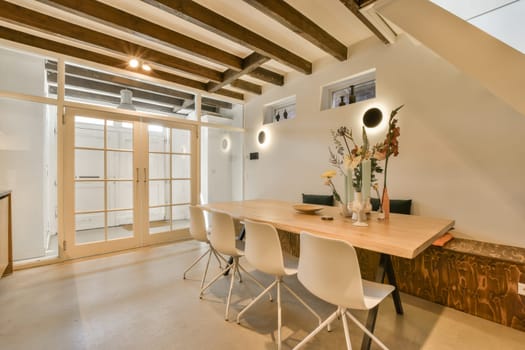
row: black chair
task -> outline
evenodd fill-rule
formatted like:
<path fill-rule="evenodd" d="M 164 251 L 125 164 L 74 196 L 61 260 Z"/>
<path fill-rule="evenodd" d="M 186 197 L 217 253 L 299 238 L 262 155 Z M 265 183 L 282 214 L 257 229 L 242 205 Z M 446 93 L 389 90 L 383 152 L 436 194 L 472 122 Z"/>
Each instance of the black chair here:
<path fill-rule="evenodd" d="M 411 207 L 412 201 L 411 199 L 405 200 L 391 199 L 390 202 L 390 212 L 393 213 L 403 214 L 410 215 L 411 213 Z M 379 199 L 375 198 L 371 198 L 372 210 L 377 211 L 379 208 Z"/>
<path fill-rule="evenodd" d="M 334 199 L 333 195 L 324 195 L 308 194 L 304 194 L 303 192 L 302 197 L 302 202 L 306 204 L 317 204 L 321 205 L 334 206 Z"/>

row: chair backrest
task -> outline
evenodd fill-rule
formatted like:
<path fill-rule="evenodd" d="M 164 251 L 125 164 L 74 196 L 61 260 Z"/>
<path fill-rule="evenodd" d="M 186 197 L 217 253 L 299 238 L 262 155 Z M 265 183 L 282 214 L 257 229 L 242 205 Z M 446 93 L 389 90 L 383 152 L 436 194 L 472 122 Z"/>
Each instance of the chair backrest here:
<path fill-rule="evenodd" d="M 302 197 L 302 203 L 313 204 L 326 205 L 330 206 L 334 206 L 334 199 L 333 195 L 326 195 L 308 194 L 304 194 L 303 192 Z"/>
<path fill-rule="evenodd" d="M 302 232 L 300 238 L 300 254 L 298 272 L 298 279 L 311 293 L 324 300 L 335 305 L 358 309 L 367 309 L 364 299 L 363 286 L 359 265 L 354 247 L 344 241 L 340 240 L 316 236 L 306 232 Z"/>
<path fill-rule="evenodd" d="M 212 211 L 211 213 L 210 242 L 215 249 L 221 253 L 234 256 L 238 255 L 235 242 L 236 236 L 235 228 L 233 218 L 229 214 L 218 211 Z"/>
<path fill-rule="evenodd" d="M 189 208 L 190 212 L 190 233 L 194 239 L 199 241 L 206 242 L 208 241 L 207 232 L 204 215 L 203 211 L 200 207 L 191 205 Z"/>
<path fill-rule="evenodd" d="M 264 223 L 260 223 L 247 220 L 245 222 L 246 236 L 245 251 L 245 257 L 253 267 L 263 272 L 276 276 L 281 276 L 285 274 L 284 265 L 284 261 L 279 237 L 277 231 L 274 226 Z"/>
<path fill-rule="evenodd" d="M 410 215 L 411 213 L 411 207 L 412 201 L 411 199 L 405 200 L 394 199 L 390 199 L 390 212 L 393 213 L 403 214 Z M 379 203 L 380 205 L 379 199 L 375 198 L 371 198 L 372 210 L 377 211 L 379 208 Z"/>

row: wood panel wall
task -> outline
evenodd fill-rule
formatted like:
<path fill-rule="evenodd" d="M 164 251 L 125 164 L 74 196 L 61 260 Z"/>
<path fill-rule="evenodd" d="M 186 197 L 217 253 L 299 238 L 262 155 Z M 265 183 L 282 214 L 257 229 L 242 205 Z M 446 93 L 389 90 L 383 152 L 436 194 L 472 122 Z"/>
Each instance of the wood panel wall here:
<path fill-rule="evenodd" d="M 525 332 L 525 296 L 517 295 L 518 282 L 525 283 L 525 249 L 456 238 L 449 242 L 443 247 L 431 246 L 414 259 L 392 258 L 400 291 L 520 330 Z M 357 249 L 363 279 L 373 280 L 380 254 L 361 249 Z M 281 242 L 284 250 L 299 257 L 299 235 L 287 232 L 280 232 Z"/>

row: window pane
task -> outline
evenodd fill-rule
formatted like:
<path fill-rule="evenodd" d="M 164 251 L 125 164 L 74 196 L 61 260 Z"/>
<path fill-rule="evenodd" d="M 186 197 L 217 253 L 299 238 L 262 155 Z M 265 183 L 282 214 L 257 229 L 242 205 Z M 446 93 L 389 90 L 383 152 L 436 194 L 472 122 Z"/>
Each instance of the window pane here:
<path fill-rule="evenodd" d="M 133 181 L 110 181 L 107 183 L 108 199 L 108 204 L 107 202 L 108 209 L 126 209 L 133 208 Z"/>
<path fill-rule="evenodd" d="M 129 152 L 107 151 L 107 175 L 108 179 L 133 179 L 133 153 Z"/>
<path fill-rule="evenodd" d="M 173 206 L 172 209 L 172 230 L 184 229 L 189 227 L 189 211 L 188 206 Z"/>
<path fill-rule="evenodd" d="M 169 141 L 170 141 L 169 129 L 159 125 L 148 125 L 149 149 L 150 152 L 170 152 L 170 145 Z"/>
<path fill-rule="evenodd" d="M 104 213 L 92 213 L 88 214 L 75 214 L 75 239 L 77 244 L 87 243 L 105 240 L 104 221 Z"/>
<path fill-rule="evenodd" d="M 160 205 L 169 204 L 170 198 L 170 181 L 161 181 L 149 180 L 149 206 L 155 206 Z"/>
<path fill-rule="evenodd" d="M 92 150 L 75 150 L 75 179 L 104 179 L 104 151 Z"/>
<path fill-rule="evenodd" d="M 203 127 L 201 131 L 201 191 L 203 203 L 223 201 L 242 200 L 243 196 L 243 133 L 239 132 L 234 132 L 222 129 Z M 225 139 L 230 147 L 223 147 Z"/>
<path fill-rule="evenodd" d="M 88 211 L 101 210 L 105 209 L 104 206 L 104 182 L 100 181 L 94 182 L 75 182 L 75 211 Z"/>
<path fill-rule="evenodd" d="M 170 207 L 166 206 L 167 207 L 149 208 L 149 233 L 152 234 L 170 231 Z"/>
<path fill-rule="evenodd" d="M 46 73 L 45 66 L 46 58 L 32 53 L 26 53 L 18 49 L 0 48 L 0 73 L 2 78 L 0 80 L 0 90 L 26 94 L 35 96 L 46 97 L 55 97 L 56 93 L 52 95 L 48 95 L 48 91 L 46 87 Z M 49 61 L 55 66 L 54 71 L 47 76 L 47 80 L 54 80 L 56 86 L 56 61 Z"/>
<path fill-rule="evenodd" d="M 178 129 L 172 129 L 172 152 L 177 153 L 191 153 L 191 134 L 190 130 Z"/>
<path fill-rule="evenodd" d="M 172 182 L 172 203 L 174 204 L 189 203 L 190 201 L 191 196 L 190 185 L 190 180 L 175 180 L 173 181 Z"/>
<path fill-rule="evenodd" d="M 133 123 L 129 122 L 125 122 L 108 120 L 107 123 L 107 148 L 119 149 L 132 150 L 133 146 Z"/>
<path fill-rule="evenodd" d="M 150 179 L 165 179 L 170 177 L 169 166 L 170 168 L 170 156 L 166 154 L 153 154 L 149 153 L 149 175 Z"/>
<path fill-rule="evenodd" d="M 191 174 L 191 156 L 187 155 L 173 155 L 172 158 L 172 177 L 175 178 L 190 178 Z"/>
<path fill-rule="evenodd" d="M 104 148 L 104 120 L 102 119 L 92 118 L 79 116 L 75 116 L 75 147 Z"/>
<path fill-rule="evenodd" d="M 57 211 L 57 138 L 54 132 L 57 126 L 57 107 L 38 103 L 0 98 L 0 188 L 13 191 L 12 214 L 12 231 L 13 257 L 14 261 L 58 255 L 57 222 L 55 215 Z M 9 71 L 9 67 L 0 67 L 5 69 Z M 0 84 L 4 83 L 2 75 Z"/>
<path fill-rule="evenodd" d="M 128 238 L 133 236 L 133 210 L 129 210 L 125 211 L 107 212 L 108 218 L 108 240 L 120 239 L 123 238 Z"/>

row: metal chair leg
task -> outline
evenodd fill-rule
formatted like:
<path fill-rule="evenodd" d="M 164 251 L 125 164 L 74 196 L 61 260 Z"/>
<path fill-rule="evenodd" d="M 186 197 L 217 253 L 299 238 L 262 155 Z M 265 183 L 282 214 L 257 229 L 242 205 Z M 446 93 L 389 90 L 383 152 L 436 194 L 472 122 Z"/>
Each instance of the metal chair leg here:
<path fill-rule="evenodd" d="M 360 322 L 347 310 L 346 309 L 345 313 L 353 322 L 371 338 L 377 344 L 384 350 L 389 350 L 384 343 L 383 343 L 371 332 Z"/>
<path fill-rule="evenodd" d="M 347 346 L 347 350 L 352 350 L 352 348 L 349 331 L 348 323 L 347 319 L 345 315 L 345 309 L 343 309 L 339 312 L 341 312 L 341 318 L 343 323 L 343 327 L 344 331 L 346 344 Z"/>
<path fill-rule="evenodd" d="M 246 275 L 252 279 L 255 283 L 263 289 L 265 289 L 265 287 L 250 273 L 241 265 L 239 263 L 238 266 L 242 271 L 246 273 Z M 270 292 L 269 294 L 268 292 L 270 301 L 273 301 L 273 297 L 272 296 Z"/>
<path fill-rule="evenodd" d="M 236 273 L 238 265 L 238 257 L 235 257 L 234 259 L 231 277 L 230 278 L 230 285 L 227 300 L 225 315 L 225 320 L 228 321 L 228 316 L 230 304 L 231 296 Z"/>
<path fill-rule="evenodd" d="M 223 276 L 224 271 L 228 271 L 234 267 L 233 265 L 228 265 L 225 269 L 215 276 L 205 287 L 201 289 L 199 297 L 202 299 L 203 294 L 205 290 L 206 290 L 221 277 Z"/>
<path fill-rule="evenodd" d="M 201 260 L 209 253 L 210 253 L 210 247 L 206 252 L 201 255 L 196 259 L 194 261 L 184 272 L 183 275 L 183 279 L 186 279 L 186 273 L 190 270 Z"/>
<path fill-rule="evenodd" d="M 298 344 L 293 348 L 293 350 L 297 350 L 301 348 L 302 347 L 316 335 L 325 327 L 329 324 L 334 320 L 336 319 L 339 313 L 337 309 L 333 314 L 332 314 L 324 321 L 313 331 Z"/>
<path fill-rule="evenodd" d="M 271 284 L 262 292 L 255 298 L 246 306 L 241 310 L 237 316 L 237 321 L 238 325 L 240 323 L 240 319 L 243 314 L 252 307 L 255 303 L 261 299 L 263 295 L 267 293 L 274 287 L 277 282 L 277 280 Z"/>

